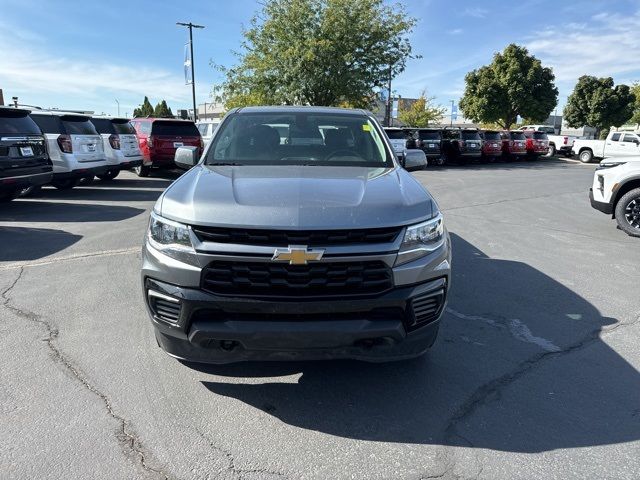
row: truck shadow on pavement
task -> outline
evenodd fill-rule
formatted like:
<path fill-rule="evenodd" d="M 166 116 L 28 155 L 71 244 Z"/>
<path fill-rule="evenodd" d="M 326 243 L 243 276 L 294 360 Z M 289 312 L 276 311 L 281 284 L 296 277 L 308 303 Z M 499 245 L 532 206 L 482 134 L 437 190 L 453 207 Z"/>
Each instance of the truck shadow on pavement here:
<path fill-rule="evenodd" d="M 36 260 L 53 254 L 63 250 L 74 244 L 80 240 L 82 236 L 60 230 L 36 228 L 12 227 L 4 227 L 0 226 L 0 262 L 11 261 L 25 261 Z"/>
<path fill-rule="evenodd" d="M 490 258 L 460 237 L 452 235 L 454 258 L 454 277 L 449 306 L 443 320 L 439 339 L 426 357 L 410 361 L 386 364 L 370 364 L 355 362 L 285 363 L 196 367 L 212 376 L 201 383 L 213 393 L 237 399 L 290 425 L 351 439 L 405 443 L 453 445 L 527 453 L 628 442 L 640 439 L 640 374 L 630 364 L 600 338 L 604 328 L 625 328 L 617 320 L 603 317 L 595 307 L 573 291 L 541 272 L 524 263 Z"/>

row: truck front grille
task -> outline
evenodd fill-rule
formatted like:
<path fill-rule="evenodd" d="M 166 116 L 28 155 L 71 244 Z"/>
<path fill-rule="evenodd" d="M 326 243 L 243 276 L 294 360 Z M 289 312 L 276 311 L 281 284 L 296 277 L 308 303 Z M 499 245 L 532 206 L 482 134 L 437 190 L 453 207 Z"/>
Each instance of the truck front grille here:
<path fill-rule="evenodd" d="M 215 261 L 203 270 L 202 281 L 202 289 L 215 294 L 261 297 L 311 297 L 360 295 L 381 293 L 393 287 L 392 270 L 382 261 L 317 263 L 305 265 L 295 265 L 267 262 L 239 262 Z"/>
<path fill-rule="evenodd" d="M 346 245 L 358 244 L 391 243 L 396 239 L 401 229 L 400 227 L 386 228 L 341 230 L 304 230 L 300 231 L 290 230 L 279 230 L 245 229 L 193 226 L 192 228 L 197 237 L 202 241 L 261 246 L 281 246 L 296 245 L 319 246 Z"/>

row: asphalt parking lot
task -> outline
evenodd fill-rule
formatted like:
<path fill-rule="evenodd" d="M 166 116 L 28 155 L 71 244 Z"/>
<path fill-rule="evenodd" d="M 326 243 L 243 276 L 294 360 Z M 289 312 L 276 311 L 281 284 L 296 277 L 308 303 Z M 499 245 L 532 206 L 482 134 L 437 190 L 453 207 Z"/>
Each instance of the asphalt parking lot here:
<path fill-rule="evenodd" d="M 379 365 L 349 362 L 232 365 L 194 369 L 168 357 L 156 345 L 142 300 L 139 276 L 141 242 L 153 202 L 174 177 L 170 174 L 143 179 L 126 172 L 111 183 L 98 183 L 64 192 L 46 188 L 39 197 L 0 205 L 0 385 L 0 477 L 5 478 L 425 479 L 476 478 L 482 479 L 581 478 L 639 479 L 640 475 L 640 305 L 640 242 L 616 229 L 613 220 L 589 207 L 587 193 L 595 167 L 547 158 L 541 161 L 431 169 L 414 174 L 437 197 L 453 239 L 453 290 L 439 337 L 430 355 L 414 361 Z"/>

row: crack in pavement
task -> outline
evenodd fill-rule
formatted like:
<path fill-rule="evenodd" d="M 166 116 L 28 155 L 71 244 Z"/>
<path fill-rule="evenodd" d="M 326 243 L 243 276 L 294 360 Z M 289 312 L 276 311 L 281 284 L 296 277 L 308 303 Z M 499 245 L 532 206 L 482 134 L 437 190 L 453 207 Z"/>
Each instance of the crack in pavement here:
<path fill-rule="evenodd" d="M 495 315 L 492 317 L 481 315 L 470 315 L 459 312 L 447 306 L 445 311 L 462 320 L 479 321 L 499 329 L 507 329 L 514 339 L 527 343 L 533 344 L 544 350 L 552 352 L 557 352 L 562 349 L 546 338 L 535 336 L 524 322 L 516 318 L 506 318 Z"/>
<path fill-rule="evenodd" d="M 147 454 L 140 439 L 132 432 L 126 419 L 115 412 L 109 398 L 88 381 L 84 374 L 75 366 L 71 362 L 54 343 L 60 332 L 39 315 L 11 304 L 10 294 L 22 278 L 25 269 L 21 267 L 14 281 L 0 295 L 3 307 L 11 311 L 14 315 L 43 326 L 47 334 L 46 342 L 54 359 L 61 363 L 86 389 L 95 395 L 103 402 L 108 414 L 120 424 L 116 436 L 119 443 L 128 449 L 130 453 L 138 457 L 142 468 L 146 471 L 157 475 L 166 480 L 170 478 L 163 470 L 151 467 L 148 463 Z"/>
<path fill-rule="evenodd" d="M 284 473 L 270 470 L 257 468 L 255 469 L 245 469 L 237 467 L 235 463 L 235 458 L 231 452 L 214 444 L 212 440 L 203 432 L 196 427 L 195 430 L 202 439 L 207 442 L 211 449 L 223 455 L 228 463 L 227 470 L 237 476 L 238 480 L 241 480 L 245 474 L 257 473 L 261 473 L 277 477 L 288 478 Z"/>
<path fill-rule="evenodd" d="M 0 271 L 20 269 L 27 267 L 31 267 L 47 265 L 67 261 L 85 258 L 105 256 L 124 255 L 132 253 L 141 253 L 141 246 L 119 249 L 107 250 L 85 253 L 81 253 L 64 256 L 53 257 L 46 259 L 27 262 L 15 262 L 6 264 L 0 266 Z"/>
<path fill-rule="evenodd" d="M 635 319 L 629 322 L 620 322 L 609 328 L 598 328 L 592 331 L 577 342 L 566 347 L 559 351 L 544 351 L 522 362 L 515 368 L 501 376 L 494 379 L 480 386 L 456 411 L 450 418 L 444 433 L 445 440 L 451 441 L 456 437 L 462 440 L 471 447 L 476 447 L 473 443 L 457 431 L 457 427 L 466 419 L 470 417 L 482 406 L 499 398 L 502 391 L 527 374 L 545 360 L 563 357 L 587 347 L 596 341 L 600 340 L 602 336 L 607 335 L 621 328 L 630 327 L 640 322 L 640 314 L 636 314 Z"/>

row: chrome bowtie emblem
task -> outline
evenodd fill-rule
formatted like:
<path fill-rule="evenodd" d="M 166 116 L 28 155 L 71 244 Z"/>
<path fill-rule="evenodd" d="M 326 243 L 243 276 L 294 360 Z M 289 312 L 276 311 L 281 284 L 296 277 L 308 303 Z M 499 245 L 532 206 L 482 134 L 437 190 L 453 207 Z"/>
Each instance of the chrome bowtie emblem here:
<path fill-rule="evenodd" d="M 324 253 L 324 250 L 318 249 L 313 249 L 309 250 L 307 246 L 303 245 L 290 245 L 287 249 L 281 248 L 276 249 L 272 258 L 273 261 L 287 261 L 293 265 L 306 265 L 310 261 L 319 261 L 322 257 Z"/>

